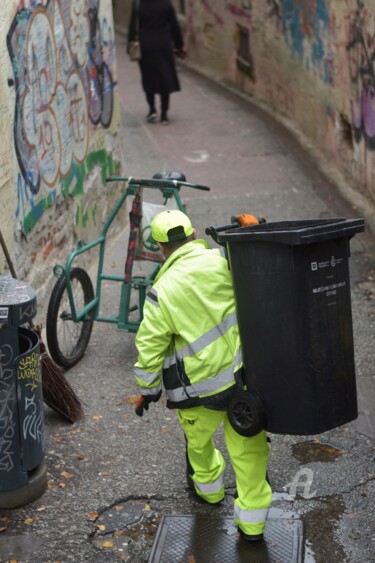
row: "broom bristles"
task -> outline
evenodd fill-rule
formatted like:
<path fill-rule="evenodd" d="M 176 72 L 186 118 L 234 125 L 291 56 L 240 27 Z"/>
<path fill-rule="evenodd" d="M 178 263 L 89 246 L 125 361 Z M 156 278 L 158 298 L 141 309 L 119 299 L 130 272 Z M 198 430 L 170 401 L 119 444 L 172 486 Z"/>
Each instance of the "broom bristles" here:
<path fill-rule="evenodd" d="M 42 365 L 42 376 L 43 398 L 45 403 L 51 408 L 62 415 L 70 422 L 76 422 L 83 418 L 83 411 L 81 403 L 76 394 L 60 369 L 53 361 L 48 354 L 44 343 L 40 340 L 40 346 Z"/>

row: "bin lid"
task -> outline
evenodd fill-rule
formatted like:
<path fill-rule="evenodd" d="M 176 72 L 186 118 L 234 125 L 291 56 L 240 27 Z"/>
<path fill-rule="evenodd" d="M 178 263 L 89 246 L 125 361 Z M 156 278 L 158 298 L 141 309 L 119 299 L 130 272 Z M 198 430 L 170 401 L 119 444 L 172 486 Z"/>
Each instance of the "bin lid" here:
<path fill-rule="evenodd" d="M 355 234 L 365 230 L 364 222 L 363 218 L 354 219 L 336 218 L 331 219 L 318 219 L 274 222 L 261 224 L 248 227 L 242 227 L 225 231 L 222 233 L 218 233 L 218 242 L 242 242 L 261 241 L 292 245 L 299 245 L 312 243 L 336 238 L 351 237 Z"/>
<path fill-rule="evenodd" d="M 18 326 L 30 321 L 35 315 L 36 311 L 36 293 L 33 288 L 18 280 L 7 276 L 0 276 L 0 324 L 6 323 Z"/>

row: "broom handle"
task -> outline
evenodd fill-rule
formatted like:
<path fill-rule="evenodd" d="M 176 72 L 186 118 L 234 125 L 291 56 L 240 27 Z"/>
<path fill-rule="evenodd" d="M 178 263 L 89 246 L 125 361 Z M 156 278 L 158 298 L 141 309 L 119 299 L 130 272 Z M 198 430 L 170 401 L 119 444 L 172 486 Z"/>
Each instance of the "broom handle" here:
<path fill-rule="evenodd" d="M 9 253 L 3 236 L 1 230 L 0 231 L 0 243 L 4 253 L 10 271 L 12 275 L 12 277 L 17 279 L 17 277 L 11 258 Z"/>
<path fill-rule="evenodd" d="M 17 277 L 14 266 L 9 253 L 2 233 L 0 228 L 0 243 L 6 259 L 10 271 L 13 278 L 17 279 Z M 34 327 L 34 323 L 30 320 L 28 323 L 31 329 Z"/>

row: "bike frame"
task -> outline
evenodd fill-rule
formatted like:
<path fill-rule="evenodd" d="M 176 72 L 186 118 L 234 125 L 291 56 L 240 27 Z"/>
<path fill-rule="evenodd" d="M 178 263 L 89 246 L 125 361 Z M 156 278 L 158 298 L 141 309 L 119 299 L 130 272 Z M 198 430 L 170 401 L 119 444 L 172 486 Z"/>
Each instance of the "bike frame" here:
<path fill-rule="evenodd" d="M 162 264 L 157 261 L 150 274 L 145 277 L 133 276 L 130 283 L 124 283 L 124 277 L 105 274 L 103 270 L 107 232 L 124 203 L 129 196 L 134 196 L 138 188 L 158 189 L 162 194 L 165 201 L 173 197 L 176 201 L 178 208 L 186 214 L 186 211 L 179 194 L 179 190 L 181 186 L 198 187 L 188 183 L 176 180 L 156 179 L 146 179 L 118 177 L 109 177 L 106 182 L 121 181 L 128 182 L 127 188 L 121 196 L 103 227 L 100 236 L 95 240 L 87 244 L 79 242 L 76 250 L 71 253 L 66 262 L 65 266 L 57 264 L 52 271 L 57 278 L 65 276 L 66 288 L 71 309 L 71 317 L 74 322 L 78 322 L 87 319 L 87 315 L 94 309 L 94 321 L 118 324 L 117 328 L 131 332 L 136 332 L 143 317 L 143 308 L 146 297 L 147 288 L 152 284 Z M 99 253 L 98 272 L 96 286 L 95 298 L 79 311 L 74 301 L 70 277 L 70 273 L 74 260 L 80 255 L 92 249 L 99 246 Z M 121 297 L 118 315 L 113 316 L 103 316 L 99 315 L 100 308 L 102 285 L 103 281 L 111 281 L 121 283 Z M 129 308 L 131 289 L 138 289 L 138 306 Z M 139 320 L 129 320 L 129 314 L 139 308 Z M 208 189 L 203 186 L 199 186 L 200 189 Z"/>

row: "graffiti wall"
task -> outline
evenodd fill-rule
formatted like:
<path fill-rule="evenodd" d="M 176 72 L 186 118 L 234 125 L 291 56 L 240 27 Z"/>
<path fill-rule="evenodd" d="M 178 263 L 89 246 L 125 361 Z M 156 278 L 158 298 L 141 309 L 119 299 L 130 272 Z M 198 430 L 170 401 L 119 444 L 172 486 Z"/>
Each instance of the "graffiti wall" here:
<path fill-rule="evenodd" d="M 3 139 L 0 145 L 0 196 L 2 212 L 2 227 L 17 256 L 25 240 L 30 242 L 31 267 L 34 258 L 49 257 L 52 242 L 57 240 L 58 231 L 82 233 L 89 228 L 95 228 L 101 197 L 105 202 L 107 195 L 105 180 L 120 160 L 117 137 L 120 119 L 116 82 L 115 47 L 111 0 L 9 0 L 0 6 L 0 36 L 3 43 L 0 58 L 0 120 Z M 13 239 L 21 244 L 13 245 Z"/>
<path fill-rule="evenodd" d="M 260 0 L 186 0 L 185 14 L 181 16 L 185 26 L 185 35 L 190 61 L 205 71 L 234 84 L 240 89 L 265 102 L 292 121 L 343 174 L 348 182 L 364 196 L 375 204 L 375 0 Z"/>

